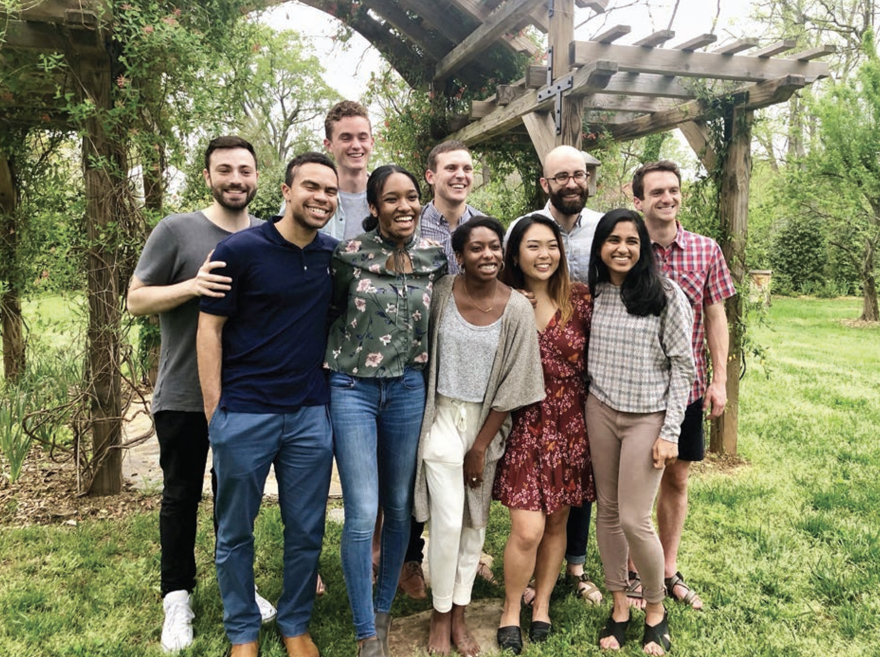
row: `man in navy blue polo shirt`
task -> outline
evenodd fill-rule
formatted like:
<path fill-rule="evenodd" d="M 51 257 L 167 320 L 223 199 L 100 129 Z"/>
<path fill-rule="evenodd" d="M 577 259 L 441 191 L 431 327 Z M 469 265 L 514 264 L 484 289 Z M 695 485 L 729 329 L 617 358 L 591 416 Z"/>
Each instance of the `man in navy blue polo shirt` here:
<path fill-rule="evenodd" d="M 282 189 L 286 204 L 283 217 L 235 234 L 217 244 L 212 260 L 224 263 L 214 272 L 232 278 L 232 288 L 223 298 L 202 297 L 197 343 L 198 367 L 217 480 L 215 507 L 218 524 L 216 555 L 217 576 L 224 607 L 224 623 L 234 657 L 257 656 L 260 615 L 253 596 L 253 530 L 270 464 L 274 464 L 284 530 L 283 591 L 278 603 L 277 623 L 289 656 L 318 657 L 318 651 L 307 631 L 315 596 L 317 564 L 321 548 L 332 463 L 332 436 L 327 410 L 329 391 L 322 367 L 326 338 L 326 319 L 331 293 L 330 262 L 337 240 L 318 232 L 337 210 L 338 177 L 333 163 L 321 153 L 304 153 L 290 162 Z"/>

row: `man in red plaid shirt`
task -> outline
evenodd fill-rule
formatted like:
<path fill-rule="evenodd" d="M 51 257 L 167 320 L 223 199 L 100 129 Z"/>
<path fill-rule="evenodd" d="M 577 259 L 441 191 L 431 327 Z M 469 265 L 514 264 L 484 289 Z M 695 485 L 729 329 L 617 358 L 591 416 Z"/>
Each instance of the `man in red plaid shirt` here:
<path fill-rule="evenodd" d="M 685 230 L 677 220 L 682 200 L 680 170 L 674 162 L 663 160 L 642 165 L 633 175 L 634 207 L 643 213 L 659 269 L 664 275 L 678 283 L 691 303 L 694 313 L 692 343 L 696 367 L 696 378 L 689 397 L 687 410 L 681 429 L 678 460 L 665 468 L 657 500 L 658 531 L 665 557 L 665 580 L 668 596 L 701 610 L 703 601 L 685 582 L 677 568 L 677 556 L 687 512 L 687 485 L 690 462 L 703 460 L 705 453 L 703 414 L 707 410 L 711 418 L 721 417 L 727 401 L 726 386 L 729 335 L 723 301 L 737 293 L 720 248 L 714 240 Z M 707 347 L 712 366 L 712 380 L 708 381 Z"/>

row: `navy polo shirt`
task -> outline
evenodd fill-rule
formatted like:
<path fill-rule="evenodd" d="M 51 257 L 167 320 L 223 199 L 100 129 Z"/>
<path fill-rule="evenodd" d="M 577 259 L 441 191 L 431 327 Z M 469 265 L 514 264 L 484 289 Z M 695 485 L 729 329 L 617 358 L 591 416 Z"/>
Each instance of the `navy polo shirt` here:
<path fill-rule="evenodd" d="M 332 289 L 329 263 L 338 240 L 320 233 L 303 249 L 285 240 L 271 221 L 230 235 L 216 246 L 212 259 L 226 262 L 226 267 L 213 271 L 232 278 L 232 288 L 223 298 L 201 297 L 200 307 L 203 312 L 228 318 L 223 328 L 221 390 L 220 406 L 231 412 L 276 414 L 295 412 L 299 407 L 321 405 L 329 402 L 329 390 L 322 367 L 326 341 L 326 324 Z"/>

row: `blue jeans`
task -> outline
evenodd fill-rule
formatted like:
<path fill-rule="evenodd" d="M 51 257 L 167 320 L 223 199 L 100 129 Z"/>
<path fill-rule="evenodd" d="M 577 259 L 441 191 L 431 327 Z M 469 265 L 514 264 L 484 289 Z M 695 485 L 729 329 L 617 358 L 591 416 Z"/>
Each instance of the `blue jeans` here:
<path fill-rule="evenodd" d="M 583 565 L 586 561 L 587 548 L 592 508 L 592 502 L 585 500 L 581 507 L 571 506 L 567 524 L 567 543 L 565 561 L 571 565 Z"/>
<path fill-rule="evenodd" d="M 297 636 L 307 631 L 315 596 L 318 560 L 323 539 L 326 505 L 332 466 L 332 436 L 327 405 L 303 407 L 291 414 L 253 414 L 228 412 L 221 408 L 216 411 L 209 426 L 214 468 L 217 478 L 215 513 L 217 522 L 216 571 L 224 609 L 224 623 L 227 635 L 233 645 L 257 640 L 262 622 L 254 594 L 254 523 L 258 513 L 270 464 L 274 464 L 278 486 L 281 517 L 284 525 L 283 590 L 277 605 L 277 624 L 282 636 Z"/>
<path fill-rule="evenodd" d="M 397 587 L 409 536 L 417 452 L 425 398 L 424 376 L 421 372 L 407 368 L 401 378 L 363 378 L 337 372 L 330 373 L 331 401 L 330 412 L 334 434 L 334 449 L 343 492 L 345 518 L 341 546 L 342 565 L 358 641 L 375 635 L 375 613 L 390 611 Z M 371 545 L 378 509 L 381 505 L 384 515 L 381 542 L 381 554 L 375 605 L 372 599 L 372 554 Z"/>

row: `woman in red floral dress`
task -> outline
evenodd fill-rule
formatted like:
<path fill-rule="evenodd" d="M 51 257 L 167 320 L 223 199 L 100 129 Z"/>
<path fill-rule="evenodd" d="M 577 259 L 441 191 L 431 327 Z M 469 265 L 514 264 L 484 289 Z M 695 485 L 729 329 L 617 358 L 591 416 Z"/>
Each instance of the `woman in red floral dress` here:
<path fill-rule="evenodd" d="M 555 222 L 541 215 L 531 215 L 518 221 L 509 237 L 505 259 L 505 282 L 512 287 L 533 293 L 536 301 L 535 308 L 546 394 L 543 401 L 513 413 L 514 426 L 496 476 L 493 496 L 510 509 L 511 532 L 504 554 L 504 565 L 506 597 L 498 635 L 500 647 L 515 651 L 522 645 L 519 624 L 521 594 L 534 573 L 536 594 L 532 607 L 532 622 L 529 635 L 532 642 L 545 640 L 550 630 L 549 605 L 550 595 L 557 580 L 566 549 L 566 525 L 570 506 L 594 500 L 595 495 L 585 423 L 585 354 L 593 302 L 585 285 L 570 282 L 559 228 Z"/>

